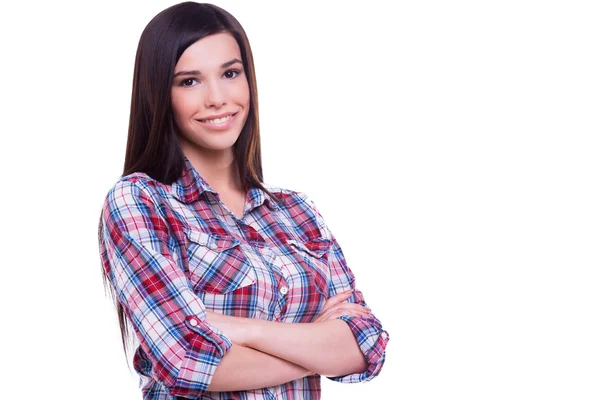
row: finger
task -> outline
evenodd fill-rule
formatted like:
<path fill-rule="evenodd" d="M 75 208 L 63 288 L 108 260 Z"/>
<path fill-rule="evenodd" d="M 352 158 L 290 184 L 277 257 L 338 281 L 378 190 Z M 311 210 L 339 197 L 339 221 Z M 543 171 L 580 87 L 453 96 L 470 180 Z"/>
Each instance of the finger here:
<path fill-rule="evenodd" d="M 360 318 L 365 316 L 363 314 L 357 311 L 353 310 L 337 310 L 329 314 L 325 320 L 332 320 L 344 315 L 348 316 L 352 316 Z"/>
<path fill-rule="evenodd" d="M 352 295 L 353 291 L 354 290 L 352 290 L 348 291 L 342 292 L 333 296 L 328 299 L 327 300 L 325 304 L 324 309 L 326 309 L 334 305 L 342 302 L 347 299 Z"/>
<path fill-rule="evenodd" d="M 352 309 L 354 305 L 351 303 L 345 303 L 341 304 L 336 304 L 327 309 L 321 311 L 321 315 L 326 319 L 333 313 L 341 310 L 348 309 Z"/>
<path fill-rule="evenodd" d="M 329 309 L 324 312 L 323 311 L 319 317 L 320 320 L 322 321 L 330 319 L 330 316 L 338 310 L 335 309 Z"/>
<path fill-rule="evenodd" d="M 369 319 L 367 318 L 372 318 L 371 314 L 365 311 L 353 310 L 340 310 L 340 311 L 336 317 L 337 319 L 337 316 L 345 315 L 349 315 L 354 316 L 360 318 L 364 318 Z"/>
<path fill-rule="evenodd" d="M 343 292 L 338 294 L 327 299 L 326 304 L 331 305 L 340 303 L 349 298 L 352 294 L 352 292 Z"/>
<path fill-rule="evenodd" d="M 336 317 L 345 313 L 354 312 L 359 313 L 365 311 L 362 306 L 350 303 L 343 303 L 345 304 L 336 305 L 325 311 L 321 313 L 324 320 L 331 319 Z"/>
<path fill-rule="evenodd" d="M 325 312 L 330 312 L 336 310 L 354 310 L 358 312 L 367 312 L 371 311 L 371 309 L 355 303 L 342 303 L 333 306 L 327 310 L 323 310 L 322 313 Z"/>
<path fill-rule="evenodd" d="M 349 303 L 345 302 L 334 306 L 334 308 L 354 309 L 357 310 L 363 311 L 364 310 L 368 311 L 372 310 L 370 308 L 357 303 Z"/>
<path fill-rule="evenodd" d="M 371 318 L 370 308 L 360 305 L 352 303 L 344 303 L 339 305 L 335 306 L 328 310 L 322 313 L 322 320 L 334 319 L 342 315 L 351 315 L 362 318 Z"/>

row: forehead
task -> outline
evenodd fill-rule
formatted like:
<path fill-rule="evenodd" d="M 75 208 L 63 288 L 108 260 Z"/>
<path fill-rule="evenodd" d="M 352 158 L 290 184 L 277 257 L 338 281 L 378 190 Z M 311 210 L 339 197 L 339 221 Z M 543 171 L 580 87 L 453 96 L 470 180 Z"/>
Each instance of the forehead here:
<path fill-rule="evenodd" d="M 195 42 L 186 49 L 182 54 L 175 67 L 175 73 L 183 69 L 187 69 L 191 68 L 201 70 L 219 69 L 222 64 L 235 58 L 241 59 L 240 49 L 236 41 L 232 35 L 228 33 L 219 33 L 202 38 Z"/>

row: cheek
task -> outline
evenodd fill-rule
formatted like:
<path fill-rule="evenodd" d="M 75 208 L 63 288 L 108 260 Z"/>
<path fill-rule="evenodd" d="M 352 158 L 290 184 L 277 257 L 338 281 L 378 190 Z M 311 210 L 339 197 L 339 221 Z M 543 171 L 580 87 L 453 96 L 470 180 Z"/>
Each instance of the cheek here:
<path fill-rule="evenodd" d="M 186 98 L 180 94 L 172 94 L 171 106 L 173 115 L 175 119 L 178 124 L 183 121 L 187 119 L 192 111 L 192 108 L 189 101 L 186 101 Z"/>
<path fill-rule="evenodd" d="M 249 89 L 250 88 L 246 87 L 246 90 L 244 95 L 246 106 L 249 106 L 250 102 L 250 94 Z"/>
<path fill-rule="evenodd" d="M 250 92 L 248 84 L 246 80 L 244 79 L 239 85 L 236 89 L 236 96 L 237 102 L 246 106 L 248 106 L 250 102 Z"/>
<path fill-rule="evenodd" d="M 175 118 L 178 118 L 181 112 L 180 113 L 181 106 L 181 102 L 177 95 L 175 93 L 171 93 L 171 106 L 172 112 Z"/>

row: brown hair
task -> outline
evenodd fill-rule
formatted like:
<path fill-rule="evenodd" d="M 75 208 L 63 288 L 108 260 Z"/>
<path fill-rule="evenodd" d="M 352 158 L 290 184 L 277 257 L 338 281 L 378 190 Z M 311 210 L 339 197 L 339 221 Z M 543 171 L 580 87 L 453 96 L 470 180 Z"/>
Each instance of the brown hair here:
<path fill-rule="evenodd" d="M 240 49 L 245 73 L 249 84 L 250 102 L 248 117 L 239 137 L 234 145 L 234 154 L 240 179 L 246 190 L 254 186 L 265 191 L 275 202 L 279 201 L 262 184 L 263 178 L 259 128 L 257 87 L 252 52 L 247 36 L 239 22 L 228 12 L 214 5 L 189 2 L 184 2 L 165 9 L 154 17 L 145 28 L 139 40 L 135 62 L 128 135 L 123 176 L 136 172 L 143 172 L 163 184 L 171 184 L 182 175 L 185 163 L 179 142 L 179 134 L 171 110 L 171 88 L 175 65 L 184 51 L 192 44 L 209 35 L 226 32 L 234 37 Z M 104 286 L 109 288 L 116 305 L 124 349 L 127 354 L 128 324 L 123 306 L 119 303 L 103 269 Z"/>

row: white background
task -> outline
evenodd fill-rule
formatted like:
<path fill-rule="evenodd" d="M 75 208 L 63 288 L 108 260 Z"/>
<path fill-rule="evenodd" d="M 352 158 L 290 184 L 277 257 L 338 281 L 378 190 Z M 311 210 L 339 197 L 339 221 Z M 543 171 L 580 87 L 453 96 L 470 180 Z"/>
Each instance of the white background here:
<path fill-rule="evenodd" d="M 386 365 L 378 378 L 366 384 L 344 385 L 323 379 L 323 399 L 600 399 L 599 249 L 600 14 L 595 1 L 480 1 L 344 2 L 304 0 L 300 2 L 214 1 L 237 17 L 247 32 L 254 50 L 259 90 L 265 182 L 304 192 L 314 200 L 339 242 L 367 300 L 390 334 Z M 1 193 L 2 227 L 1 353 L 3 398 L 140 399 L 136 375 L 125 366 L 114 309 L 103 291 L 95 230 L 104 196 L 120 175 L 124 154 L 135 50 L 143 27 L 172 1 L 92 2 L 37 1 L 0 6 L 2 100 Z"/>

